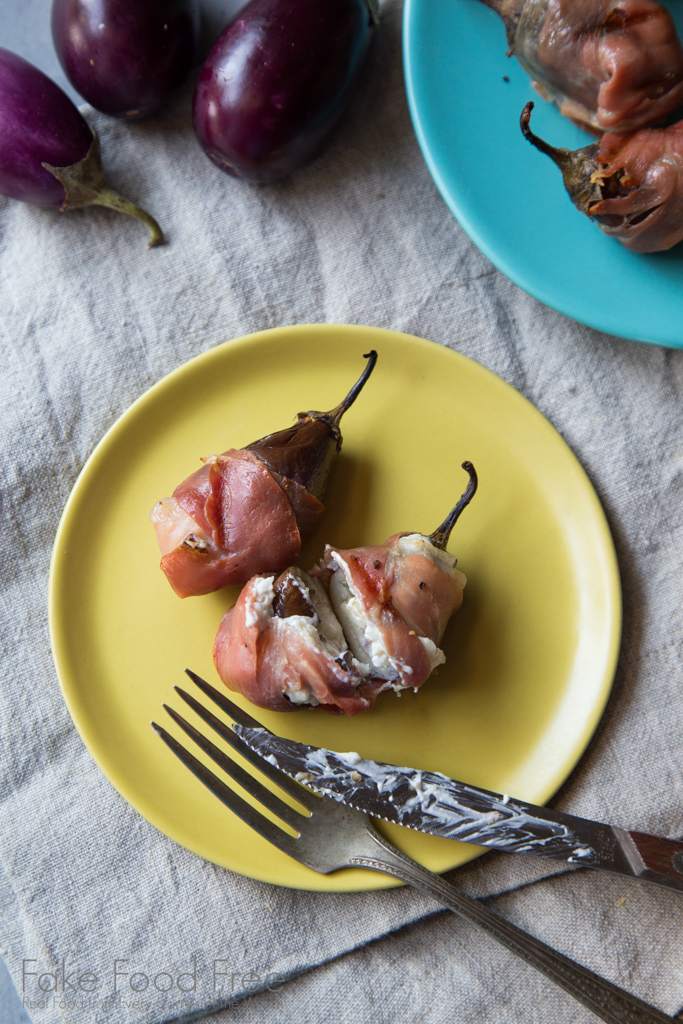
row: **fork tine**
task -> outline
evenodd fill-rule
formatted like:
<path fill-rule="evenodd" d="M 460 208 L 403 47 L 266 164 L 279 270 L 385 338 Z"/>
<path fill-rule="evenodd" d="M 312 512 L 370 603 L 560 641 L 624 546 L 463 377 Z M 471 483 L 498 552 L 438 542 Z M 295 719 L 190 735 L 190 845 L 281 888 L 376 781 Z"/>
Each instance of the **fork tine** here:
<path fill-rule="evenodd" d="M 300 831 L 298 825 L 303 816 L 285 803 L 229 757 L 172 708 L 163 703 L 162 707 L 183 731 L 236 782 L 247 792 L 269 810 L 296 831 Z"/>
<path fill-rule="evenodd" d="M 174 690 L 203 721 L 212 728 L 241 756 L 284 791 L 308 810 L 313 811 L 316 807 L 320 798 L 286 775 L 254 751 L 226 725 L 217 718 L 206 708 L 180 687 L 174 685 Z M 244 718 L 254 723 L 254 728 L 263 728 L 255 719 L 243 712 Z M 237 721 L 242 724 L 242 712 L 225 697 L 225 702 L 241 714 Z M 217 693 L 209 684 L 201 680 L 205 686 L 200 687 L 208 696 L 212 696 L 204 688 Z M 222 703 L 220 705 L 227 714 L 233 715 Z M 191 677 L 195 681 L 193 673 Z"/>
<path fill-rule="evenodd" d="M 164 729 L 154 722 L 150 722 L 152 728 L 178 758 L 209 790 L 243 821 L 264 839 L 294 858 L 297 857 L 296 844 L 297 840 L 286 833 L 267 819 L 255 808 L 240 797 L 200 762 Z"/>
<path fill-rule="evenodd" d="M 215 688 L 191 670 L 186 668 L 185 672 L 192 681 L 215 703 L 237 723 L 254 728 L 260 728 L 270 732 L 259 722 L 225 696 L 225 694 Z"/>

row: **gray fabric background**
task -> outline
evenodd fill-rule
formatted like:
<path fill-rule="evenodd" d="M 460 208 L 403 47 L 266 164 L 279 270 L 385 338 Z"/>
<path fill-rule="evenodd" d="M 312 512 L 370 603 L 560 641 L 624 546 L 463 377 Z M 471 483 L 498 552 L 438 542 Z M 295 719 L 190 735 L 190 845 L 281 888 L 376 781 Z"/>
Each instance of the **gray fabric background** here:
<path fill-rule="evenodd" d="M 92 113 L 112 183 L 157 214 L 168 236 L 168 246 L 148 253 L 142 226 L 93 209 L 64 216 L 0 200 L 0 428 L 3 444 L 2 630 L 0 836 L 0 937 L 3 957 L 20 991 L 23 959 L 36 971 L 57 971 L 62 961 L 98 972 L 108 981 L 91 1006 L 72 1000 L 29 1009 L 34 1024 L 165 1021 L 192 1016 L 203 1021 L 368 1024 L 401 1020 L 580 1023 L 590 1014 L 474 930 L 411 890 L 345 895 L 299 893 L 250 881 L 206 864 L 157 833 L 119 798 L 87 753 L 62 702 L 50 655 L 46 616 L 46 588 L 51 546 L 59 517 L 79 469 L 105 430 L 151 384 L 201 350 L 251 331 L 297 322 L 365 323 L 413 333 L 456 349 L 498 373 L 536 404 L 573 448 L 597 488 L 615 537 L 623 581 L 625 613 L 623 646 L 612 698 L 590 748 L 554 803 L 576 813 L 667 835 L 683 835 L 681 668 L 681 489 L 683 485 L 683 353 L 611 339 L 547 310 L 503 278 L 460 230 L 431 182 L 412 132 L 402 87 L 399 0 L 385 0 L 381 33 L 369 73 L 342 127 L 321 158 L 291 180 L 260 189 L 237 183 L 215 170 L 196 146 L 189 118 L 190 88 L 162 118 L 132 126 Z M 451 877 L 548 942 L 673 1014 L 683 1008 L 682 905 L 676 894 L 580 871 L 549 877 L 549 865 L 491 855 Z M 116 1002 L 110 985 L 114 957 L 147 974 L 189 971 L 196 957 L 197 985 L 182 1003 L 158 993 Z M 239 980 L 221 995 L 212 992 L 211 963 L 223 957 Z M 288 978 L 267 992 L 249 971 Z M 31 4 L 37 20 L 47 5 Z"/>

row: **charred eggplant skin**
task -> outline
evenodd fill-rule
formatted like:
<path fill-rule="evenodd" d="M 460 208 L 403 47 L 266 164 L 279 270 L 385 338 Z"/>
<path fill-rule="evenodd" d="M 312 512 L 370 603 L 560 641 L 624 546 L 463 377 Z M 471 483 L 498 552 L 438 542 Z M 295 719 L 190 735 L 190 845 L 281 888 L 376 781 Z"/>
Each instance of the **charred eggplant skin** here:
<path fill-rule="evenodd" d="M 102 112 L 125 119 L 139 119 L 158 110 L 171 92 L 183 82 L 191 70 L 199 20 L 196 0 L 53 0 L 51 16 L 52 36 L 58 58 L 71 84 L 90 103 Z"/>
<path fill-rule="evenodd" d="M 289 479 L 302 486 L 317 499 L 322 498 L 332 465 L 342 446 L 342 437 L 339 425 L 341 418 L 354 402 L 371 374 L 377 361 L 377 352 L 372 350 L 364 355 L 368 362 L 361 376 L 340 404 L 328 412 L 311 411 L 298 413 L 297 421 L 293 426 L 266 436 L 246 446 L 272 472 Z"/>
<path fill-rule="evenodd" d="M 195 92 L 193 114 L 195 133 L 207 156 L 225 173 L 250 181 L 266 183 L 288 176 L 308 161 L 322 145 L 349 102 L 373 36 L 375 8 L 363 0 L 251 0 L 226 27 L 206 59 Z"/>

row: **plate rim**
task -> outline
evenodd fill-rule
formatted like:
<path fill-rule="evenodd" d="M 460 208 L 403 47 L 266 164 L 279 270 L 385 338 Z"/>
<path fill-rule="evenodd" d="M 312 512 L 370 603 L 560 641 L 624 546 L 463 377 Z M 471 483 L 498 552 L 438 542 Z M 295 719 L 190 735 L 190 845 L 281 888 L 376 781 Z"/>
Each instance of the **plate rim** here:
<path fill-rule="evenodd" d="M 606 515 L 592 482 L 572 449 L 546 416 L 524 395 L 492 370 L 463 353 L 419 336 L 386 328 L 357 324 L 316 323 L 286 325 L 254 332 L 227 340 L 192 357 L 173 369 L 144 391 L 117 417 L 94 447 L 76 478 L 62 512 L 52 548 L 48 585 L 48 617 L 50 641 L 56 673 L 62 695 L 75 727 L 96 765 L 113 787 L 131 808 L 162 834 L 196 855 L 216 863 L 163 829 L 144 812 L 110 770 L 102 764 L 102 756 L 86 715 L 78 707 L 74 688 L 63 673 L 59 653 L 67 643 L 62 632 L 66 629 L 58 619 L 58 589 L 61 558 L 60 548 L 72 525 L 72 515 L 91 474 L 97 472 L 100 456 L 115 439 L 119 429 L 141 406 L 155 401 L 156 395 L 171 387 L 190 367 L 215 358 L 237 343 L 248 344 L 263 337 L 277 335 L 291 330 L 314 332 L 323 329 L 340 329 L 345 332 L 370 332 L 390 339 L 397 336 L 426 347 L 433 347 L 469 364 L 479 373 L 490 379 L 535 418 L 539 426 L 559 442 L 584 479 L 609 565 L 606 594 L 610 597 L 609 638 L 600 688 L 576 746 L 578 750 L 544 787 L 540 804 L 550 799 L 567 780 L 583 757 L 601 719 L 612 690 L 620 650 L 623 613 L 620 574 L 614 542 Z M 404 884 L 388 876 L 374 875 L 363 885 L 329 885 L 330 876 L 322 876 L 310 870 L 311 885 L 274 879 L 266 874 L 230 867 L 226 869 L 253 879 L 300 890 L 346 892 L 379 890 Z M 338 873 L 339 877 L 357 875 L 362 873 L 353 869 Z M 471 860 L 487 851 L 474 848 Z"/>

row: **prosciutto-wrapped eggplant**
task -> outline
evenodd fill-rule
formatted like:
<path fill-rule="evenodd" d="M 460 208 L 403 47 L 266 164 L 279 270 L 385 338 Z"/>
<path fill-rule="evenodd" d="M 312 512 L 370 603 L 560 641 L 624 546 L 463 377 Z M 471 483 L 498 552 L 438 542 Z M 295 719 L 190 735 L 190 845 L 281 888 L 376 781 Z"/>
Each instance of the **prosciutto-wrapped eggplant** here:
<path fill-rule="evenodd" d="M 351 655 L 341 627 L 322 582 L 313 575 L 290 567 L 279 576 L 269 575 L 255 576 L 243 589 L 236 603 L 223 618 L 214 643 L 214 660 L 219 676 L 230 689 L 242 693 L 254 704 L 272 710 L 288 711 L 303 706 L 320 706 L 333 713 L 355 714 L 372 706 L 378 688 L 366 684 Z"/>
<path fill-rule="evenodd" d="M 283 711 L 305 706 L 320 706 L 325 712 L 354 714 L 372 707 L 379 692 L 419 687 L 445 658 L 438 646 L 451 615 L 460 608 L 466 578 L 456 567 L 457 559 L 445 549 L 454 524 L 476 491 L 477 477 L 471 462 L 464 463 L 470 478 L 467 489 L 443 524 L 430 536 L 414 533 L 395 534 L 383 544 L 344 550 L 327 546 L 321 564 L 307 573 L 293 567 L 278 575 L 260 575 L 251 580 L 221 622 L 214 645 L 214 663 L 223 682 L 258 706 Z"/>
<path fill-rule="evenodd" d="M 374 350 L 363 357 L 369 360 L 359 380 L 340 404 L 328 412 L 302 412 L 292 427 L 270 434 L 239 450 L 234 449 L 202 459 L 204 465 L 176 488 L 173 495 L 156 503 L 150 515 L 162 555 L 161 568 L 179 597 L 208 594 L 227 585 L 246 583 L 254 574 L 280 570 L 298 558 L 302 542 L 311 533 L 324 509 L 321 500 L 333 462 L 342 445 L 339 421 L 358 396 L 375 366 L 377 354 Z"/>
<path fill-rule="evenodd" d="M 505 23 L 510 49 L 531 77 L 543 97 L 556 103 L 562 113 L 577 123 L 597 133 L 608 130 L 633 130 L 662 121 L 683 104 L 683 52 L 671 15 L 662 5 L 651 0 L 482 0 L 501 16 Z"/>
<path fill-rule="evenodd" d="M 629 250 L 644 253 L 663 251 L 683 240 L 683 121 L 662 129 L 645 129 L 632 133 L 606 133 L 600 141 L 575 151 L 551 146 L 532 132 L 529 125 L 533 103 L 528 103 L 520 118 L 523 134 L 534 146 L 553 160 L 562 172 L 565 186 L 575 206 L 583 213 L 596 220 L 603 232 L 616 238 Z"/>

